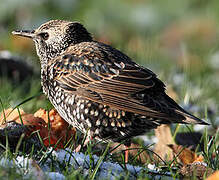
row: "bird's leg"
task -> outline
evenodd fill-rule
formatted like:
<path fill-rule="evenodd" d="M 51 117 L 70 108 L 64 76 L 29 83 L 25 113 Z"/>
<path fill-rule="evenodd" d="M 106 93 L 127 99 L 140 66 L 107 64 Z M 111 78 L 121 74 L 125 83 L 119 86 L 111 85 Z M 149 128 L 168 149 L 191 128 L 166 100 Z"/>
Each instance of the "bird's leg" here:
<path fill-rule="evenodd" d="M 89 137 L 87 136 L 84 143 L 84 146 L 88 144 L 89 142 L 93 140 L 93 137 Z"/>
<path fill-rule="evenodd" d="M 129 153 L 128 150 L 128 146 L 125 146 L 125 162 L 127 165 L 128 161 L 128 157 Z"/>
<path fill-rule="evenodd" d="M 131 140 L 127 140 L 124 144 L 125 148 L 125 161 L 126 165 L 128 162 L 129 150 L 128 149 L 131 145 Z"/>
<path fill-rule="evenodd" d="M 93 137 L 91 137 L 87 136 L 83 144 L 83 146 L 87 145 L 89 142 L 93 140 Z M 75 152 L 79 152 L 80 151 L 82 147 L 81 144 L 79 145 L 75 148 Z"/>
<path fill-rule="evenodd" d="M 79 145 L 75 148 L 75 152 L 79 152 L 81 149 L 81 144 Z"/>

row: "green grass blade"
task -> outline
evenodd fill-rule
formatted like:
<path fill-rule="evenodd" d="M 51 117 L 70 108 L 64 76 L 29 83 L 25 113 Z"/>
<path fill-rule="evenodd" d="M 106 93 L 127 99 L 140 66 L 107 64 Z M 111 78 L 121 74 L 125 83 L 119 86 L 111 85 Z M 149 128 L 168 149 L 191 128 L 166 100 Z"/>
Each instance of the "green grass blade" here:
<path fill-rule="evenodd" d="M 90 177 L 90 180 L 94 180 L 95 177 L 98 170 L 100 166 L 108 151 L 110 146 L 110 144 L 109 142 L 104 152 L 101 157 L 100 157 L 94 170 Z"/>

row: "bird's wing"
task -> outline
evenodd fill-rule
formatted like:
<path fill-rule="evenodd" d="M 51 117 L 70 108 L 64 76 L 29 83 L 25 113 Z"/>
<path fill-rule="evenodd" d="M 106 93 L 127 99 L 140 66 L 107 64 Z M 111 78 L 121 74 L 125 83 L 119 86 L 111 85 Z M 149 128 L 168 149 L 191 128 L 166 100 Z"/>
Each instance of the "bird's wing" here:
<path fill-rule="evenodd" d="M 164 84 L 158 79 L 157 79 L 155 74 L 149 70 L 140 66 L 133 62 L 126 56 L 117 51 L 113 55 L 110 50 L 110 55 L 105 56 L 108 52 L 102 51 L 98 51 L 92 54 L 77 56 L 73 53 L 68 52 L 57 58 L 52 69 L 55 69 L 55 75 L 54 79 L 59 86 L 66 92 L 76 94 L 90 100 L 110 106 L 110 107 L 147 116 L 167 119 L 171 119 L 171 117 L 165 110 L 159 101 L 159 93 L 164 93 L 165 89 Z"/>

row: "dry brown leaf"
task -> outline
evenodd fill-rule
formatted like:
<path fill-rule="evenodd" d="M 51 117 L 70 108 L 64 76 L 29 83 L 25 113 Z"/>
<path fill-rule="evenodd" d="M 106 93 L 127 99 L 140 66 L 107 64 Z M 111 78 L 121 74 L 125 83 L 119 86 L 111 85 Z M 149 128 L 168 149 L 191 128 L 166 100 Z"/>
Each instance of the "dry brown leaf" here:
<path fill-rule="evenodd" d="M 184 146 L 171 144 L 167 146 L 170 147 L 174 153 L 175 154 L 176 154 L 178 158 L 182 163 L 184 165 L 185 165 L 195 162 L 203 162 L 203 156 L 199 155 L 199 156 L 194 152 L 192 151 L 188 148 L 182 147 Z"/>
<path fill-rule="evenodd" d="M 201 162 L 193 162 L 193 163 L 185 165 L 180 169 L 180 172 L 183 176 L 190 177 L 196 176 L 197 177 L 200 179 L 203 179 L 205 174 L 207 176 L 208 176 L 213 173 L 213 170 L 212 169 L 207 167 L 205 163 Z"/>
<path fill-rule="evenodd" d="M 44 120 L 40 118 L 36 117 L 35 118 L 33 114 L 27 114 L 21 109 L 19 109 L 19 111 L 16 109 L 9 108 L 9 109 L 4 110 L 1 114 L 0 118 L 1 126 L 5 126 L 4 125 L 6 122 L 15 121 L 16 123 L 25 125 L 25 126 L 30 130 L 26 132 L 26 136 L 28 136 L 34 131 L 42 129 L 44 127 L 46 127 L 46 124 Z M 18 113 L 20 112 L 20 114 Z"/>
<path fill-rule="evenodd" d="M 43 140 L 45 146 L 51 146 L 49 145 L 55 146 L 58 148 L 63 148 L 64 146 L 64 142 L 68 142 L 71 138 L 75 136 L 76 131 L 75 128 L 69 128 L 69 124 L 60 117 L 56 110 L 52 110 L 49 112 L 50 126 L 50 131 L 49 129 L 48 120 L 48 116 L 47 111 L 43 109 L 39 109 L 34 115 L 32 114 L 27 114 L 21 109 L 19 109 L 20 113 L 20 116 L 18 110 L 14 110 L 11 108 L 5 110 L 1 113 L 0 118 L 1 125 L 3 128 L 5 123 L 10 121 L 14 121 L 17 123 L 25 125 L 28 129 L 28 131 L 26 131 L 25 135 L 28 136 L 34 132 L 38 130 L 40 135 Z M 57 146 L 56 146 L 56 145 L 58 141 L 59 142 Z"/>
<path fill-rule="evenodd" d="M 155 129 L 155 135 L 158 139 L 158 143 L 155 145 L 154 152 L 160 156 L 163 160 L 171 160 L 173 159 L 173 155 L 171 149 L 166 145 L 171 144 L 173 144 L 174 143 L 170 129 L 169 125 L 162 125 Z M 160 159 L 155 155 L 154 157 L 158 160 Z"/>
<path fill-rule="evenodd" d="M 56 110 L 52 109 L 49 113 L 49 116 L 47 111 L 43 109 L 39 109 L 34 115 L 36 117 L 42 118 L 47 124 L 47 130 L 42 132 L 42 136 L 44 137 L 44 144 L 47 146 L 54 144 L 54 145 L 59 141 L 57 148 L 62 148 L 64 147 L 64 143 L 66 140 L 66 142 L 70 140 L 71 138 L 75 136 L 76 132 L 76 129 L 74 128 L 69 128 L 69 124 L 64 120 L 61 117 Z M 48 122 L 50 122 L 50 130 L 49 132 Z M 49 138 L 50 136 L 50 140 Z"/>
<path fill-rule="evenodd" d="M 216 171 L 205 180 L 219 180 L 219 170 Z"/>
<path fill-rule="evenodd" d="M 193 161 L 196 162 L 204 162 L 204 157 L 201 155 L 200 155 Z"/>
<path fill-rule="evenodd" d="M 0 123 L 1 125 L 8 121 L 14 121 L 20 119 L 19 114 L 17 109 L 8 108 L 1 112 L 0 119 Z M 20 113 L 20 115 L 24 115 L 26 113 L 21 109 L 19 109 Z"/>

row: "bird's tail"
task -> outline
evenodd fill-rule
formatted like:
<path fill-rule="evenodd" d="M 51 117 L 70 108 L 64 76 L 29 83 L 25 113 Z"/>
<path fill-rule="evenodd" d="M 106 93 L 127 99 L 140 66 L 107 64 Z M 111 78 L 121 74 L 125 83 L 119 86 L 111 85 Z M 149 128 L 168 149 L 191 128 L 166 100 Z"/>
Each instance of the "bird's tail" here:
<path fill-rule="evenodd" d="M 203 120 L 198 118 L 193 115 L 191 115 L 191 114 L 187 112 L 183 109 L 183 111 L 181 110 L 176 110 L 176 112 L 184 116 L 185 118 L 183 121 L 184 123 L 189 124 L 197 124 L 206 125 L 210 125 L 210 124 Z"/>
<path fill-rule="evenodd" d="M 189 113 L 181 107 L 171 98 L 167 95 L 166 94 L 165 98 L 170 105 L 175 108 L 175 112 L 180 115 L 182 115 L 185 119 L 182 120 L 182 123 L 191 124 L 197 124 L 206 125 L 210 125 L 209 123 L 205 122 L 206 121 L 200 119 Z"/>

